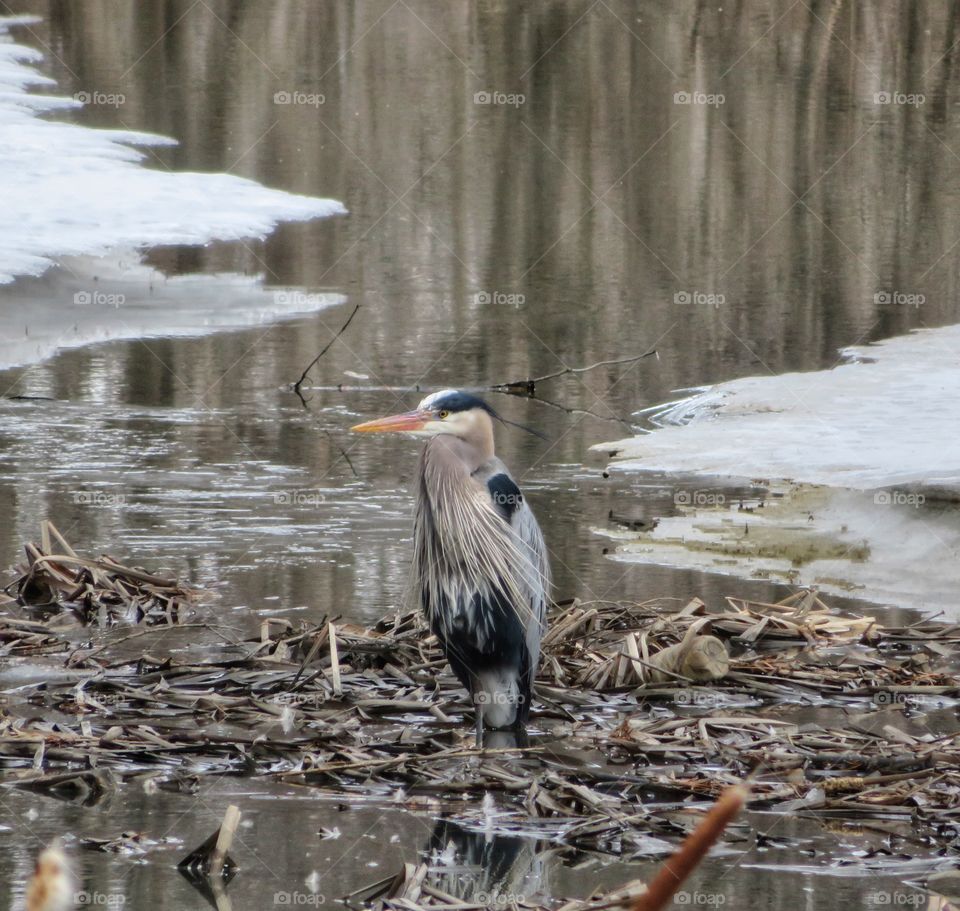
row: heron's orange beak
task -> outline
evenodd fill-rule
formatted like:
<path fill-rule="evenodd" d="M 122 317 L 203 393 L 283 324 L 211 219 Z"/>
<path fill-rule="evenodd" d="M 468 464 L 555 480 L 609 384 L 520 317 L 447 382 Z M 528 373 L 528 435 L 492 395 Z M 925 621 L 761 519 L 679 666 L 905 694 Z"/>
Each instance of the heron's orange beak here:
<path fill-rule="evenodd" d="M 430 412 L 415 410 L 410 412 L 387 417 L 363 423 L 354 426 L 350 429 L 355 432 L 371 433 L 376 432 L 391 432 L 414 431 L 422 429 L 433 416 Z"/>

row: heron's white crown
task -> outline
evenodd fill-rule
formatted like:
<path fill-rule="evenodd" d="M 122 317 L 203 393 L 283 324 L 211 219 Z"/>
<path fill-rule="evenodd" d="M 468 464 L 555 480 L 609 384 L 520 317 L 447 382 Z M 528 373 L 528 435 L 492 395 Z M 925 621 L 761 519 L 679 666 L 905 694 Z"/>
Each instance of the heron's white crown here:
<path fill-rule="evenodd" d="M 419 404 L 418 410 L 428 410 L 434 408 L 437 402 L 444 397 L 457 394 L 458 390 L 452 389 L 446 389 L 432 393 L 424 398 Z"/>

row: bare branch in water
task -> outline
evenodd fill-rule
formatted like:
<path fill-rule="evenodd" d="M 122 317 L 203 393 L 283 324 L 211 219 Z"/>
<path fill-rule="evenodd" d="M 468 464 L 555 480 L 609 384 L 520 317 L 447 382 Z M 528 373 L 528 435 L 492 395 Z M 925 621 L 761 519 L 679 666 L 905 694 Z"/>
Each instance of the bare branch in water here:
<path fill-rule="evenodd" d="M 656 348 L 642 354 L 616 359 L 602 361 L 582 367 L 568 367 L 547 375 L 478 387 L 462 387 L 464 391 L 477 392 L 488 391 L 532 399 L 571 415 L 585 415 L 619 424 L 632 429 L 633 425 L 628 420 L 616 415 L 605 416 L 589 410 L 570 408 L 559 403 L 538 397 L 536 393 L 537 384 L 566 375 L 584 373 L 602 367 L 633 363 L 651 356 L 659 355 Z M 387 391 L 397 393 L 421 393 L 434 390 L 420 385 L 406 386 L 350 386 L 343 383 L 335 386 L 312 386 L 307 388 L 316 391 L 357 392 L 368 392 Z M 301 393 L 301 387 L 311 369 L 347 327 L 358 309 L 359 304 L 338 333 L 304 371 L 300 379 L 292 388 L 306 407 L 306 401 Z"/>
<path fill-rule="evenodd" d="M 658 354 L 657 349 L 652 349 L 642 354 L 618 359 L 602 361 L 583 367 L 567 367 L 551 374 L 493 385 L 489 388 L 524 397 L 535 397 L 536 384 L 570 374 L 581 374 L 602 367 L 630 363 Z"/>
<path fill-rule="evenodd" d="M 345 460 L 354 476 L 354 477 L 359 479 L 359 476 L 352 461 L 349 456 L 346 450 L 336 442 L 328 430 L 325 431 L 325 432 L 331 444 L 335 446 L 339 450 L 341 457 Z M 329 466 L 332 468 L 336 461 Z"/>
<path fill-rule="evenodd" d="M 301 387 L 305 380 L 309 372 L 330 348 L 333 344 L 343 333 L 348 327 L 361 306 L 358 303 L 353 311 L 340 329 L 330 341 L 310 363 L 304 370 L 301 376 L 292 387 L 294 391 L 305 408 L 307 403 L 301 393 Z"/>
<path fill-rule="evenodd" d="M 606 416 L 587 409 L 572 408 L 539 396 L 531 399 L 540 404 L 563 412 L 569 415 L 579 415 L 592 417 L 596 419 L 622 425 L 634 433 L 634 425 L 624 418 L 614 415 Z M 506 388 L 494 386 L 489 390 L 504 395 L 518 395 Z"/>

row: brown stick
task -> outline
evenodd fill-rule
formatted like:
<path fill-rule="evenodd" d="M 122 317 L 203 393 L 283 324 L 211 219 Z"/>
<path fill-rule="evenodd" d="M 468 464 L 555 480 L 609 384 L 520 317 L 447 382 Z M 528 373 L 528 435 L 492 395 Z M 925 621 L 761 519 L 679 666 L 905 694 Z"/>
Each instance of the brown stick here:
<path fill-rule="evenodd" d="M 229 805 L 219 831 L 214 849 L 210 856 L 209 865 L 209 878 L 214 879 L 220 877 L 240 819 L 240 811 L 236 805 Z"/>
<path fill-rule="evenodd" d="M 220 827 L 197 848 L 181 860 L 177 865 L 191 881 L 202 879 L 211 882 L 230 877 L 236 870 L 236 865 L 228 854 L 240 820 L 240 809 L 231 803 L 228 807 Z"/>
<path fill-rule="evenodd" d="M 342 695 L 341 671 L 336 636 L 336 630 L 335 626 L 332 622 L 328 624 L 329 632 L 329 643 L 331 667 L 331 672 L 334 694 L 338 696 Z"/>
<path fill-rule="evenodd" d="M 678 849 L 662 866 L 644 893 L 635 898 L 630 911 L 659 911 L 666 907 L 681 884 L 705 856 L 727 826 L 738 814 L 749 797 L 749 789 L 743 785 L 735 785 L 726 789 L 705 817 Z"/>

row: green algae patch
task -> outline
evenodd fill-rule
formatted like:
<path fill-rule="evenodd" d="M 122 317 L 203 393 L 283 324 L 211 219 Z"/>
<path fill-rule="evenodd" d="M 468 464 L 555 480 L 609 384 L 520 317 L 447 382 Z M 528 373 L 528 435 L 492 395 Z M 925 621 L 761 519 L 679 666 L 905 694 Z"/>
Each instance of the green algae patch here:
<path fill-rule="evenodd" d="M 710 538 L 664 539 L 664 543 L 670 543 L 694 551 L 699 551 L 726 557 L 744 558 L 785 559 L 795 568 L 822 560 L 849 560 L 861 563 L 870 557 L 870 548 L 865 542 L 851 544 L 831 534 L 778 526 L 733 527 L 716 529 L 699 523 L 694 528 Z"/>
<path fill-rule="evenodd" d="M 743 487 L 706 486 L 695 490 L 688 477 L 683 486 L 677 478 L 672 506 L 662 507 L 665 514 L 650 515 L 649 528 L 624 526 L 594 529 L 617 544 L 613 560 L 647 563 L 805 586 L 902 606 L 930 607 L 955 604 L 957 573 L 942 555 L 960 541 L 960 511 L 896 490 L 863 491 L 793 482 L 753 482 L 753 490 L 745 492 Z M 632 503 L 619 505 L 620 513 L 630 513 Z"/>

